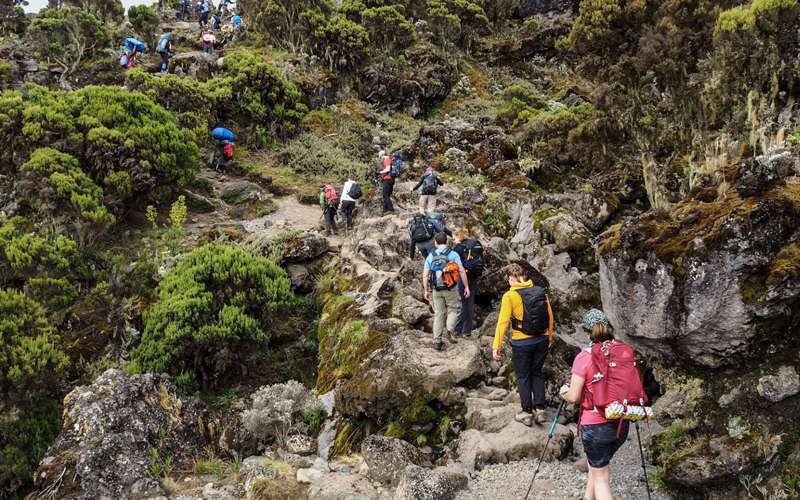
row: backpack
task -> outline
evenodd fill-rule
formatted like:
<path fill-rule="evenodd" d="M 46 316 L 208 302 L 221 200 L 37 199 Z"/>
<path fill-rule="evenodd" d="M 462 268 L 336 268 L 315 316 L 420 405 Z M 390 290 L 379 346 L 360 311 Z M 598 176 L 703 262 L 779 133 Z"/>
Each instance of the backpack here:
<path fill-rule="evenodd" d="M 327 207 L 331 206 L 335 206 L 338 202 L 338 195 L 334 186 L 329 184 L 324 186 L 323 191 L 324 189 L 324 197 Z"/>
<path fill-rule="evenodd" d="M 591 352 L 593 369 L 593 375 L 591 380 L 587 380 L 581 407 L 583 411 L 596 409 L 610 419 L 620 418 L 620 430 L 622 421 L 628 419 L 635 420 L 652 416 L 652 409 L 645 406 L 650 402 L 644 390 L 640 374 L 636 362 L 636 355 L 634 349 L 627 344 L 618 340 L 611 340 L 598 344 L 593 344 Z M 644 415 L 629 415 L 629 407 L 635 407 Z M 612 407 L 622 406 L 621 411 L 614 411 L 615 415 L 610 415 L 608 410 Z"/>
<path fill-rule="evenodd" d="M 458 284 L 459 276 L 459 267 L 457 263 L 449 259 L 449 255 L 452 250 L 448 247 L 441 253 L 434 251 L 429 269 L 429 285 L 432 290 L 440 291 L 451 290 Z"/>
<path fill-rule="evenodd" d="M 162 37 L 159 42 L 158 46 L 157 47 L 157 52 L 162 53 L 166 52 L 167 50 L 167 46 L 169 42 L 169 38 L 165 37 Z"/>
<path fill-rule="evenodd" d="M 354 182 L 351 186 L 348 192 L 348 196 L 353 199 L 356 200 L 360 199 L 363 195 L 362 189 L 361 188 L 359 184 Z"/>
<path fill-rule="evenodd" d="M 438 188 L 438 177 L 434 174 L 426 174 L 422 181 L 421 191 L 423 195 L 436 195 Z"/>
<path fill-rule="evenodd" d="M 435 236 L 436 232 L 434 225 L 427 217 L 421 214 L 416 214 L 410 227 L 410 234 L 411 238 L 414 243 L 420 243 L 431 240 Z"/>
<path fill-rule="evenodd" d="M 535 286 L 516 290 L 522 299 L 524 312 L 522 321 L 512 317 L 512 325 L 513 329 L 520 331 L 529 336 L 540 336 L 545 334 L 549 327 L 549 318 L 548 303 L 545 291 L 542 287 Z"/>
<path fill-rule="evenodd" d="M 484 270 L 483 251 L 481 243 L 475 239 L 468 239 L 461 247 L 462 251 L 459 253 L 462 259 L 462 263 L 465 269 L 470 273 L 474 275 L 478 275 Z"/>
<path fill-rule="evenodd" d="M 126 54 L 122 54 L 120 58 L 119 63 L 121 67 L 125 68 L 128 66 L 129 60 L 128 55 Z"/>
<path fill-rule="evenodd" d="M 399 153 L 396 153 L 391 156 L 391 165 L 389 175 L 393 178 L 399 177 L 402 172 L 403 167 L 404 163 Z"/>
<path fill-rule="evenodd" d="M 223 145 L 223 153 L 225 157 L 225 158 L 229 160 L 233 158 L 234 154 L 234 148 L 232 143 L 227 143 Z"/>

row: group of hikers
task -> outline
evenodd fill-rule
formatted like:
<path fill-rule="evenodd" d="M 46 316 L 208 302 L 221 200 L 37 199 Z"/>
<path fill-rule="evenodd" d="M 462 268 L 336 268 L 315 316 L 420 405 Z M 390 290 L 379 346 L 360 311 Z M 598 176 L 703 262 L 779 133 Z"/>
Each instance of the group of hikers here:
<path fill-rule="evenodd" d="M 572 366 L 570 383 L 561 387 L 560 394 L 564 401 L 580 406 L 579 432 L 588 462 L 588 477 L 584 499 L 607 500 L 612 498 L 608 466 L 613 456 L 628 439 L 629 422 L 652 416 L 635 361 L 635 353 L 630 346 L 614 338 L 613 329 L 607 315 L 593 308 L 584 315 L 582 326 L 590 345 L 576 356 Z M 410 257 L 415 258 L 417 251 L 424 257 L 422 280 L 424 297 L 433 308 L 433 348 L 440 351 L 446 350 L 445 337 L 455 344 L 459 336 L 472 336 L 478 280 L 484 269 L 483 246 L 466 228 L 448 229 L 446 215 L 436 211 L 438 189 L 445 184 L 432 166 L 428 166 L 412 191 L 420 190 L 419 213 L 415 213 L 409 225 Z M 501 361 L 503 345 L 510 329 L 511 362 L 516 375 L 521 411 L 513 418 L 526 426 L 541 425 L 547 422 L 544 365 L 554 341 L 555 317 L 545 288 L 533 281 L 526 267 L 517 262 L 507 266 L 506 276 L 509 289 L 503 296 L 492 345 L 492 360 Z M 352 227 L 353 210 L 363 193 L 357 182 L 348 178 L 339 194 L 332 184 L 323 185 L 320 190 L 320 201 L 325 219 L 327 235 L 336 232 L 335 216 L 339 210 L 347 228 Z M 382 188 L 383 215 L 394 213 L 392 198 L 395 181 L 403 169 L 402 155 L 381 153 L 376 171 Z"/>
<path fill-rule="evenodd" d="M 242 18 L 231 6 L 232 0 L 221 0 L 219 6 L 215 8 L 212 0 L 198 0 L 196 7 L 198 22 L 202 31 L 198 42 L 206 54 L 213 54 L 215 47 L 221 47 L 227 44 L 238 33 L 244 28 Z M 124 42 L 123 54 L 120 58 L 120 65 L 124 68 L 134 68 L 137 64 L 137 55 L 145 52 L 147 47 L 145 43 L 136 37 L 127 37 Z M 169 68 L 169 58 L 174 52 L 171 33 L 165 32 L 159 38 L 156 49 L 162 60 L 161 68 L 162 72 L 167 72 Z M 184 20 L 189 19 L 190 0 L 181 0 L 178 18 Z M 216 37 L 218 32 L 221 38 Z"/>

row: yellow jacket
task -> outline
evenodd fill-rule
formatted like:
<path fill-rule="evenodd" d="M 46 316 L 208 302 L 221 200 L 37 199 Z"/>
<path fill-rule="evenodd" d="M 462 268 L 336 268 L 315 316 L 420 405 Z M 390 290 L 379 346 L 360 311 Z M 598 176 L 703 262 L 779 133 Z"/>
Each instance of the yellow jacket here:
<path fill-rule="evenodd" d="M 493 349 L 498 350 L 502 346 L 507 332 L 511 323 L 511 318 L 521 321 L 523 319 L 524 307 L 521 295 L 515 291 L 534 286 L 532 279 L 512 285 L 510 290 L 503 295 L 501 308 L 496 328 L 493 344 Z M 551 306 L 548 299 L 549 328 L 546 334 L 551 342 L 554 329 L 554 318 Z M 512 329 L 512 340 L 523 340 L 533 338 L 516 329 Z"/>

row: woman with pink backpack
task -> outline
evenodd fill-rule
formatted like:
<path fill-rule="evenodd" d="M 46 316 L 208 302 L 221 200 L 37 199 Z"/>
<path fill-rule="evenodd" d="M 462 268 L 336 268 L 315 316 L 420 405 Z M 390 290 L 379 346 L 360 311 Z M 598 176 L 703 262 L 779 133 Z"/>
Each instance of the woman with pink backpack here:
<path fill-rule="evenodd" d="M 561 387 L 561 395 L 567 402 L 580 405 L 579 433 L 583 444 L 589 467 L 585 500 L 609 500 L 613 498 L 609 481 L 609 464 L 613 456 L 626 441 L 629 429 L 629 421 L 652 416 L 637 367 L 633 348 L 623 342 L 614 339 L 612 326 L 606 315 L 600 310 L 592 309 L 583 317 L 583 327 L 591 343 L 589 348 L 581 351 L 574 360 L 570 385 Z"/>

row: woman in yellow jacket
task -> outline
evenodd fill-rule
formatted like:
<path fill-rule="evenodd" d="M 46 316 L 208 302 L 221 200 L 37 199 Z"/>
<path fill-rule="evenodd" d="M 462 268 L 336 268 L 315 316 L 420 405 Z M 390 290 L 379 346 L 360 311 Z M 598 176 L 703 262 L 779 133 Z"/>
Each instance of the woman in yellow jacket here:
<path fill-rule="evenodd" d="M 512 362 L 518 379 L 518 391 L 521 399 L 522 411 L 514 419 L 530 427 L 534 421 L 539 425 L 546 420 L 545 411 L 545 391 L 542 370 L 553 337 L 554 327 L 554 319 L 551 306 L 542 288 L 534 286 L 523 267 L 514 263 L 508 269 L 508 279 L 511 289 L 504 294 L 493 343 L 493 359 L 499 362 L 501 349 L 510 325 L 511 329 Z"/>

